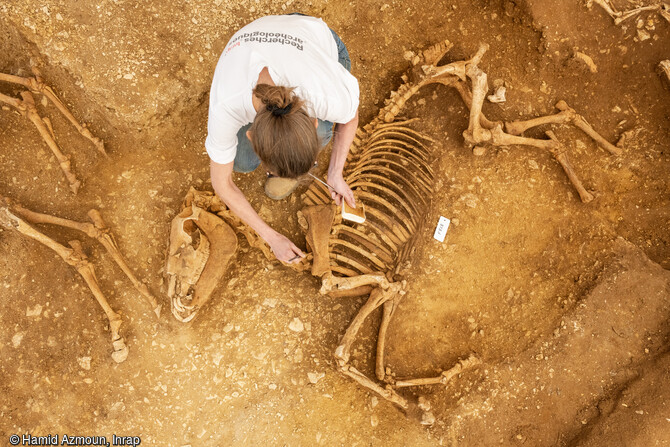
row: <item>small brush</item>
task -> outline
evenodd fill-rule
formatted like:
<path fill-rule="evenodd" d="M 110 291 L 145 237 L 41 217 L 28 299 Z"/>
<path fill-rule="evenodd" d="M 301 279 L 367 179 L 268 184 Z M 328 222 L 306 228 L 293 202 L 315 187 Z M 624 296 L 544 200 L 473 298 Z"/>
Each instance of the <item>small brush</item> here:
<path fill-rule="evenodd" d="M 361 202 L 359 207 L 353 208 L 348 205 L 344 199 L 342 201 L 342 214 L 343 218 L 349 220 L 353 221 L 357 223 L 362 223 L 366 220 L 364 207 Z M 336 189 L 327 183 L 310 173 L 308 175 L 330 189 L 340 194 Z"/>

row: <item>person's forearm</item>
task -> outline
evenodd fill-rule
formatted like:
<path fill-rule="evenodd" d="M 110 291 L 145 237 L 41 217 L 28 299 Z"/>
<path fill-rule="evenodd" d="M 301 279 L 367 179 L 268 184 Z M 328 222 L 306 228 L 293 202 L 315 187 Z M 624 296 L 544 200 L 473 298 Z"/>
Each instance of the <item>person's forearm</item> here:
<path fill-rule="evenodd" d="M 345 163 L 358 126 L 358 113 L 356 113 L 355 117 L 347 123 L 342 124 L 338 123 L 335 126 L 333 141 L 333 147 L 328 171 L 329 177 L 336 175 L 341 175 Z"/>
<path fill-rule="evenodd" d="M 228 207 L 234 213 L 246 224 L 252 228 L 263 239 L 270 244 L 272 239 L 277 236 L 277 232 L 273 229 L 257 214 L 244 195 L 233 182 L 218 182 L 213 179 L 212 184 L 215 191 Z"/>

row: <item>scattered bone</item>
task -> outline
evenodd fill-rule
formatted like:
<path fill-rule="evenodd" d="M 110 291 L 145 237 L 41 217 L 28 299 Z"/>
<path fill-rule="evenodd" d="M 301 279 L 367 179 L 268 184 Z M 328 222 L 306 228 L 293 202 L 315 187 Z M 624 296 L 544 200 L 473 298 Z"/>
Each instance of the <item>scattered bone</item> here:
<path fill-rule="evenodd" d="M 596 65 L 592 59 L 591 57 L 584 53 L 577 51 L 573 54 L 573 59 L 583 62 L 589 69 L 591 73 L 597 73 L 598 70 Z"/>
<path fill-rule="evenodd" d="M 494 103 L 502 103 L 506 102 L 505 93 L 506 95 L 506 88 L 503 86 L 499 86 L 495 91 L 494 95 L 489 95 L 487 98 L 489 102 Z"/>
<path fill-rule="evenodd" d="M 422 414 L 421 420 L 421 424 L 425 426 L 432 426 L 436 421 L 435 417 L 432 412 L 428 411 Z"/>
<path fill-rule="evenodd" d="M 640 42 L 650 39 L 651 37 L 650 33 L 643 29 L 638 29 L 637 32 L 637 37 Z"/>
<path fill-rule="evenodd" d="M 628 148 L 630 141 L 635 139 L 642 130 L 642 127 L 636 127 L 627 131 L 623 132 L 620 138 L 616 144 L 617 147 L 622 148 Z"/>

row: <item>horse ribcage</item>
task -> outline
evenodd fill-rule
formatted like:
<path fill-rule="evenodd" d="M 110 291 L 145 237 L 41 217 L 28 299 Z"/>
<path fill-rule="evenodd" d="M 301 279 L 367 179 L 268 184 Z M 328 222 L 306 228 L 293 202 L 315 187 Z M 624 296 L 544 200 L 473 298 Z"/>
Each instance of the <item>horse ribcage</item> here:
<path fill-rule="evenodd" d="M 376 119 L 363 130 L 359 128 L 343 174 L 346 181 L 365 208 L 366 220 L 362 225 L 343 219 L 340 214 L 336 214 L 329 238 L 330 268 L 335 275 L 352 276 L 375 272 L 391 272 L 406 258 L 408 244 L 414 237 L 428 209 L 433 190 L 433 172 L 430 165 L 432 155 L 426 143 L 430 140 L 409 127 L 410 121 L 386 123 Z M 323 205 L 333 203 L 328 189 L 315 181 L 304 195 L 305 205 Z"/>

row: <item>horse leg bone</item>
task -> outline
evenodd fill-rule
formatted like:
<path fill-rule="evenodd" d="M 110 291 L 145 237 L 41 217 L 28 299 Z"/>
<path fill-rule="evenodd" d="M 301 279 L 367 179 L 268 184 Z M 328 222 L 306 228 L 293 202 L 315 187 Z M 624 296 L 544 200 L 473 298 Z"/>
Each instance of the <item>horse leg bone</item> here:
<path fill-rule="evenodd" d="M 112 309 L 103 293 L 100 289 L 92 264 L 87 259 L 83 251 L 79 241 L 75 240 L 69 242 L 75 256 L 74 263 L 65 259 L 68 264 L 73 265 L 84 279 L 109 320 L 113 349 L 112 357 L 118 364 L 127 359 L 128 350 L 123 337 L 119 334 L 119 330 L 122 323 L 120 316 Z"/>
<path fill-rule="evenodd" d="M 0 93 L 0 101 L 9 104 L 17 109 L 23 115 L 28 117 L 37 128 L 38 131 L 54 154 L 70 185 L 71 190 L 76 194 L 81 183 L 71 171 L 71 164 L 68 157 L 64 155 L 58 146 L 49 130 L 38 114 L 35 106 L 34 99 L 29 92 L 22 92 L 23 101 Z"/>
<path fill-rule="evenodd" d="M 377 378 L 382 382 L 385 378 L 385 364 L 384 360 L 385 354 L 385 348 L 386 334 L 392 317 L 403 295 L 398 293 L 392 300 L 384 301 L 382 317 L 378 334 L 376 358 L 376 366 L 375 370 Z"/>
<path fill-rule="evenodd" d="M 470 111 L 472 105 L 472 93 L 468 87 L 466 82 L 459 81 L 453 84 L 453 86 L 458 92 L 464 102 Z M 480 114 L 480 123 L 482 127 L 489 130 L 494 128 L 498 122 L 494 122 L 487 119 L 482 111 Z"/>
<path fill-rule="evenodd" d="M 661 9 L 662 5 L 657 3 L 656 5 L 652 5 L 640 7 L 620 13 L 620 16 L 614 19 L 615 25 L 618 25 L 624 21 L 630 18 L 638 15 L 642 12 L 647 11 L 657 10 Z"/>
<path fill-rule="evenodd" d="M 518 136 L 528 129 L 545 124 L 562 124 L 570 121 L 571 119 L 570 112 L 562 111 L 558 113 L 521 121 L 505 122 L 505 130 L 508 134 Z"/>
<path fill-rule="evenodd" d="M 34 78 L 25 78 L 17 76 L 0 73 L 0 81 L 8 82 L 22 85 L 33 91 L 44 94 L 73 125 L 81 135 L 90 140 L 101 154 L 108 156 L 104 148 L 104 144 L 102 140 L 92 135 L 90 131 L 85 126 L 80 124 L 78 121 L 57 96 L 53 90 L 42 81 L 40 77 L 36 75 Z"/>
<path fill-rule="evenodd" d="M 379 288 L 375 288 L 371 293 L 369 298 L 365 304 L 361 307 L 346 331 L 335 351 L 335 357 L 340 365 L 344 365 L 348 363 L 350 356 L 350 350 L 353 343 L 360 328 L 367 317 L 376 309 L 385 302 L 394 298 L 400 291 L 397 289 L 386 290 Z"/>
<path fill-rule="evenodd" d="M 28 237 L 37 241 L 56 252 L 65 262 L 76 269 L 85 281 L 109 320 L 113 349 L 112 358 L 118 363 L 122 362 L 127 358 L 128 348 L 119 332 L 122 322 L 120 316 L 111 307 L 99 287 L 92 264 L 88 261 L 82 250 L 79 241 L 70 241 L 71 248 L 69 249 L 35 229 L 22 219 L 10 211 L 6 204 L 1 204 L 0 209 L 0 225 L 8 229 L 13 229 Z"/>
<path fill-rule="evenodd" d="M 397 405 L 405 410 L 409 409 L 409 405 L 406 399 L 397 394 L 391 387 L 384 388 L 371 380 L 351 365 L 344 365 L 339 368 L 341 373 L 351 378 L 364 387 L 376 393 L 385 399 Z"/>
<path fill-rule="evenodd" d="M 553 152 L 556 159 L 561 165 L 566 174 L 578 193 L 583 203 L 587 203 L 593 200 L 594 196 L 588 191 L 584 187 L 581 181 L 576 174 L 569 160 L 566 149 L 562 143 L 558 140 L 552 131 L 547 131 L 546 133 L 551 139 L 557 143 L 557 147 Z"/>
<path fill-rule="evenodd" d="M 465 81 L 468 69 L 472 66 L 475 66 L 479 64 L 483 56 L 488 49 L 488 45 L 483 43 L 479 45 L 478 52 L 469 60 L 453 62 L 442 66 L 428 65 L 422 66 L 422 70 L 426 76 L 433 79 L 447 75 L 457 76 L 461 81 Z"/>
<path fill-rule="evenodd" d="M 126 275 L 134 286 L 145 298 L 149 303 L 157 317 L 160 317 L 161 307 L 162 307 L 148 289 L 148 287 L 137 278 L 128 265 L 123 256 L 120 252 L 110 230 L 106 225 L 99 211 L 93 209 L 88 212 L 89 217 L 97 231 L 93 237 L 99 241 L 108 252 L 120 268 Z"/>
<path fill-rule="evenodd" d="M 620 17 L 622 13 L 616 10 L 616 8 L 612 5 L 610 0 L 591 0 L 603 8 L 611 18 L 615 20 Z M 590 6 L 590 1 L 589 4 Z"/>
<path fill-rule="evenodd" d="M 149 291 L 145 284 L 141 283 L 133 274 L 119 250 L 109 230 L 104 222 L 100 213 L 96 210 L 89 210 L 88 216 L 95 224 L 77 222 L 53 216 L 35 212 L 16 204 L 12 204 L 13 211 L 24 219 L 31 223 L 35 223 L 50 224 L 78 230 L 95 239 L 106 249 L 113 259 L 121 269 L 128 277 L 136 288 L 149 302 L 154 312 L 159 318 L 160 314 L 161 306 Z"/>
<path fill-rule="evenodd" d="M 617 156 L 621 155 L 622 151 L 618 148 L 610 143 L 594 130 L 587 121 L 566 103 L 565 101 L 561 100 L 556 104 L 556 108 L 562 111 L 565 111 L 571 114 L 571 120 L 573 124 L 592 138 L 602 148 Z"/>
<path fill-rule="evenodd" d="M 471 146 L 491 140 L 491 132 L 481 126 L 481 115 L 483 104 L 488 88 L 487 79 L 487 75 L 475 65 L 471 65 L 467 72 L 472 82 L 472 104 L 470 111 L 469 125 L 467 130 L 463 132 L 463 136 L 467 144 Z"/>
<path fill-rule="evenodd" d="M 439 384 L 446 385 L 452 378 L 465 370 L 481 364 L 481 361 L 475 356 L 471 355 L 468 359 L 458 361 L 458 363 L 448 370 L 442 372 L 439 376 L 431 378 L 422 378 L 402 380 L 397 380 L 394 384 L 395 387 L 400 388 L 406 387 Z"/>
<path fill-rule="evenodd" d="M 61 169 L 65 175 L 70 185 L 72 192 L 76 194 L 81 184 L 81 183 L 71 171 L 71 163 L 68 157 L 64 155 L 55 141 L 42 119 L 38 114 L 32 94 L 25 90 L 21 95 L 23 99 L 22 103 L 24 107 L 21 112 L 31 120 L 44 140 L 51 150 L 59 163 Z"/>
<path fill-rule="evenodd" d="M 392 284 L 383 273 L 372 273 L 372 274 L 353 276 L 355 277 L 336 277 L 331 274 L 325 274 L 322 278 L 322 286 L 320 290 L 320 294 L 327 294 L 331 291 L 342 290 L 348 290 L 367 285 L 375 286 L 384 289 L 390 288 Z"/>
<path fill-rule="evenodd" d="M 508 134 L 502 131 L 502 125 L 497 125 L 491 132 L 491 141 L 494 145 L 499 146 L 525 145 L 551 151 L 556 145 L 555 141 L 521 137 Z"/>

